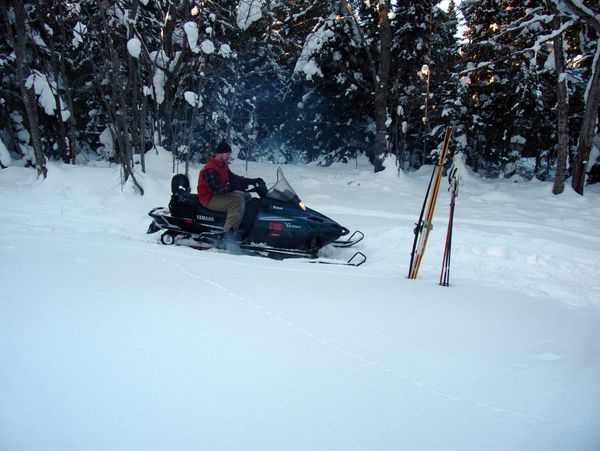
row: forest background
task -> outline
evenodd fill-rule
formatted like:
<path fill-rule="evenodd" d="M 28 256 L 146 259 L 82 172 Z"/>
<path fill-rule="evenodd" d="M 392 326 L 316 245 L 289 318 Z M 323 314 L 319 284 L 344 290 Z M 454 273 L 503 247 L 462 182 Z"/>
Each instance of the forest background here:
<path fill-rule="evenodd" d="M 454 126 L 453 153 L 462 152 L 470 168 L 487 177 L 554 180 L 554 194 L 560 194 L 568 183 L 581 195 L 586 184 L 600 181 L 600 139 L 597 128 L 600 99 L 600 6 L 596 0 L 466 0 L 453 2 L 393 0 L 72 0 L 1 0 L 0 55 L 0 169 L 16 163 L 35 167 L 41 176 L 47 177 L 47 159 L 78 165 L 100 160 L 121 164 L 123 182 L 130 178 L 143 194 L 135 173 L 145 170 L 145 153 L 161 146 L 173 154 L 173 169 L 188 173 L 190 164 L 203 163 L 220 140 L 230 140 L 239 159 L 287 163 L 352 161 L 363 153 L 379 172 L 394 154 L 398 170 L 409 171 L 433 162 L 445 127 Z"/>

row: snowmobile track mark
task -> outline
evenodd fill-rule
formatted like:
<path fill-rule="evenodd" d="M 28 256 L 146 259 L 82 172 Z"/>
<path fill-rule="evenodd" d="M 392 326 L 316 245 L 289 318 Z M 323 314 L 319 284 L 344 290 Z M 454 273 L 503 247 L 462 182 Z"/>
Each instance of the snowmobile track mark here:
<path fill-rule="evenodd" d="M 352 361 L 389 375 L 413 386 L 432 397 L 442 399 L 450 403 L 463 404 L 472 408 L 484 410 L 499 415 L 515 417 L 532 421 L 539 424 L 546 424 L 555 423 L 554 421 L 517 411 L 508 410 L 493 404 L 472 400 L 467 400 L 439 390 L 423 382 L 390 367 L 342 348 L 321 337 L 317 334 L 295 323 L 259 304 L 238 294 L 234 291 L 215 281 L 192 273 L 178 263 L 163 257 L 154 257 L 175 267 L 191 278 L 207 283 L 220 290 L 235 302 L 251 308 L 263 314 L 272 320 L 283 324 L 304 336 L 309 340 L 334 353 L 343 355 Z M 153 256 L 147 253 L 145 255 Z"/>

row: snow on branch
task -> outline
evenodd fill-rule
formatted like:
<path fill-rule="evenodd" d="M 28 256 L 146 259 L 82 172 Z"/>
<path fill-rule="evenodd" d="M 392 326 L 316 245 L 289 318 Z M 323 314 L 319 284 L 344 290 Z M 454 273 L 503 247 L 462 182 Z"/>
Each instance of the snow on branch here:
<path fill-rule="evenodd" d="M 560 27 L 549 34 L 540 36 L 535 42 L 533 46 L 527 50 L 532 50 L 536 52 L 540 49 L 542 44 L 549 41 L 562 34 L 568 29 L 576 23 L 576 20 L 570 20 L 566 22 Z"/>
<path fill-rule="evenodd" d="M 86 25 L 81 23 L 82 22 L 77 22 L 73 30 L 73 36 L 72 43 L 73 47 L 77 48 L 80 44 L 84 42 L 84 36 L 87 32 L 87 27 Z"/>
<path fill-rule="evenodd" d="M 584 5 L 582 1 L 578 0 L 558 0 L 559 9 L 563 5 L 571 12 L 573 13 L 595 29 L 598 32 L 600 32 L 600 15 Z"/>
<path fill-rule="evenodd" d="M 46 75 L 36 70 L 35 69 L 27 79 L 25 85 L 28 89 L 33 87 L 36 95 L 38 96 L 38 101 L 40 105 L 44 110 L 47 115 L 53 116 L 57 108 L 56 99 L 57 87 L 55 82 L 47 79 Z M 61 109 L 60 114 L 61 119 L 63 122 L 69 119 L 71 113 L 66 109 Z M 61 105 L 65 105 L 65 102 L 61 100 Z"/>
<path fill-rule="evenodd" d="M 237 25 L 241 30 L 245 30 L 249 28 L 252 23 L 256 22 L 262 18 L 262 6 L 263 0 L 240 0 L 237 9 Z"/>
<path fill-rule="evenodd" d="M 127 43 L 127 48 L 129 53 L 132 57 L 137 59 L 140 56 L 142 43 L 141 42 L 137 37 L 132 37 L 134 38 L 129 39 Z"/>
<path fill-rule="evenodd" d="M 198 29 L 198 25 L 193 22 L 188 22 L 184 24 L 184 30 L 186 34 L 188 42 L 190 48 L 193 53 L 199 53 L 200 49 L 197 44 L 199 35 Z"/>
<path fill-rule="evenodd" d="M 297 61 L 294 69 L 294 73 L 305 72 L 307 80 L 311 80 L 314 75 L 322 77 L 323 75 L 319 66 L 313 56 L 321 50 L 325 44 L 329 42 L 334 36 L 334 32 L 329 29 L 331 16 L 322 26 L 308 36 L 306 40 L 300 56 Z"/>
<path fill-rule="evenodd" d="M 551 33 L 539 36 L 535 41 L 532 46 L 518 51 L 514 51 L 508 56 L 492 61 L 482 62 L 459 73 L 465 75 L 483 68 L 491 67 L 499 63 L 513 58 L 518 55 L 533 53 L 532 61 L 535 61 L 540 50 L 543 44 L 562 34 L 577 22 L 577 18 L 573 18 L 562 24 L 560 28 L 552 31 Z M 518 21 L 516 25 L 506 29 L 501 33 L 489 41 L 486 41 L 479 44 L 490 44 L 496 42 L 502 37 L 511 32 L 517 32 L 537 23 L 550 23 L 555 16 L 549 15 L 531 14 L 531 11 L 525 17 Z M 529 16 L 533 16 L 530 19 L 526 20 Z M 532 11 L 534 12 L 539 11 L 539 9 Z"/>

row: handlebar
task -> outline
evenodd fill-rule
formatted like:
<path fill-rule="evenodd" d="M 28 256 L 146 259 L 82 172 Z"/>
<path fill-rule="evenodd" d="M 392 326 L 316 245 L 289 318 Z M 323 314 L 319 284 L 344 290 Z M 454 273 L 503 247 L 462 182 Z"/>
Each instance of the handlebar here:
<path fill-rule="evenodd" d="M 266 185 L 263 181 L 262 183 L 256 183 L 252 188 L 248 188 L 244 190 L 244 192 L 249 193 L 256 193 L 258 194 L 260 198 L 262 198 L 266 197 L 268 190 Z"/>

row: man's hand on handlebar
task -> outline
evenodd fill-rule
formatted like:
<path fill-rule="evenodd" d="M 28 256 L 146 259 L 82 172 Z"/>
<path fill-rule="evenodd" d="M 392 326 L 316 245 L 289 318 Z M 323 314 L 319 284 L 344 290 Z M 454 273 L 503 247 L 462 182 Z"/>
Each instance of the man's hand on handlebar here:
<path fill-rule="evenodd" d="M 247 190 L 250 186 L 257 187 L 263 185 L 265 185 L 265 183 L 263 179 L 261 178 L 246 178 L 245 180 L 246 188 Z"/>
<path fill-rule="evenodd" d="M 252 179 L 248 179 L 248 183 L 254 185 L 254 186 L 263 185 L 265 184 L 264 180 L 261 178 L 254 178 Z"/>
<path fill-rule="evenodd" d="M 245 192 L 250 193 L 254 192 L 258 194 L 262 198 L 266 196 L 268 190 L 265 181 L 261 178 L 246 178 L 244 181 L 246 185 Z"/>

